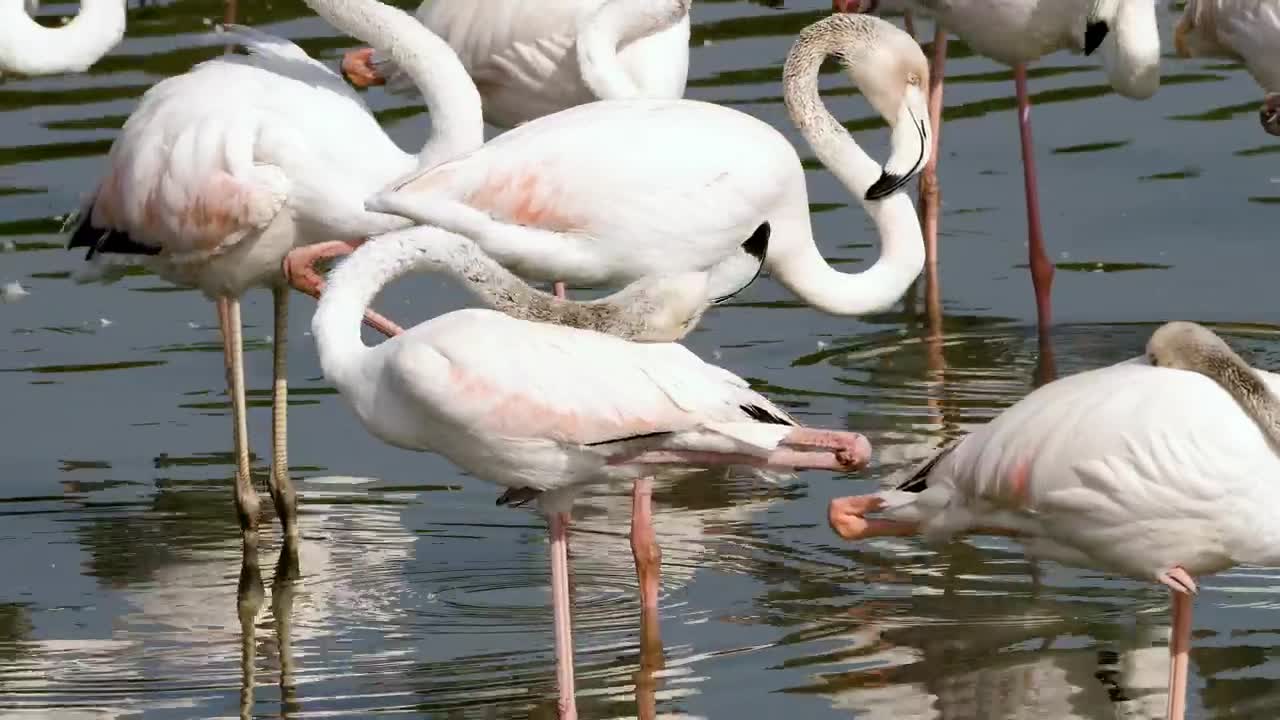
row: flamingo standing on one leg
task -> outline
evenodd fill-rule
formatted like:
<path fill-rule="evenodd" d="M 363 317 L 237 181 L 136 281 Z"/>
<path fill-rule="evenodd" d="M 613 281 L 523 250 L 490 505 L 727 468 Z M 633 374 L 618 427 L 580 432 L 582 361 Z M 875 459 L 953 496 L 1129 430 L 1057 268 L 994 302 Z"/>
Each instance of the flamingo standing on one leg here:
<path fill-rule="evenodd" d="M 1243 61 L 1249 73 L 1266 93 L 1260 115 L 1260 121 L 1265 131 L 1273 135 L 1280 135 L 1280 3 L 1275 0 L 1188 0 L 1175 30 L 1174 40 L 1177 53 L 1183 57 L 1217 57 Z"/>
<path fill-rule="evenodd" d="M 944 540 L 966 532 L 1019 536 L 1028 555 L 1080 566 L 1096 567 L 1166 584 L 1174 593 L 1168 718 L 1183 718 L 1194 576 L 1219 572 L 1241 563 L 1274 565 L 1280 562 L 1280 399 L 1280 375 L 1251 368 L 1214 333 L 1194 323 L 1176 322 L 1164 325 L 1149 339 L 1146 356 L 1052 382 L 1036 390 L 987 425 L 934 456 L 894 490 L 833 500 L 828 511 L 832 527 L 845 539 L 921 533 L 930 541 Z M 875 511 L 885 511 L 889 519 L 864 517 Z"/>
<path fill-rule="evenodd" d="M 941 121 L 946 29 L 952 30 L 977 52 L 1014 68 L 1028 226 L 1029 263 L 1036 300 L 1038 326 L 1044 333 L 1051 324 L 1051 287 L 1055 268 L 1044 247 L 1031 128 L 1026 64 L 1058 50 L 1074 48 L 1089 54 L 1100 48 L 1112 87 L 1123 96 L 1142 100 L 1156 93 L 1159 83 L 1160 43 L 1154 0 L 897 0 L 831 0 L 836 12 L 866 12 L 889 6 L 914 9 L 932 15 L 939 26 L 935 34 L 929 105 L 935 128 Z M 921 201 L 927 257 L 936 258 L 938 215 L 936 162 L 922 179 Z"/>
<path fill-rule="evenodd" d="M 585 484 L 634 480 L 664 468 L 739 466 L 852 470 L 865 464 L 871 448 L 861 434 L 805 429 L 734 374 L 703 362 L 678 343 L 635 343 L 598 332 L 522 320 L 489 309 L 450 311 L 371 348 L 362 343 L 359 327 L 363 312 L 381 289 L 398 277 L 418 269 L 438 269 L 442 230 L 421 228 L 383 236 L 360 247 L 332 272 L 311 324 L 322 368 L 371 434 L 398 448 L 439 453 L 472 474 L 508 487 L 502 501 L 522 502 L 537 496 L 550 521 L 553 599 L 561 718 L 576 719 L 567 571 L 566 528 L 573 496 Z"/>
<path fill-rule="evenodd" d="M 296 540 L 296 500 L 288 472 L 286 445 L 286 398 L 287 289 L 281 279 L 281 263 L 289 248 L 316 242 L 357 238 L 406 225 L 401 219 L 365 211 L 362 200 L 406 172 L 456 156 L 483 144 L 483 131 L 478 94 L 450 48 L 403 12 L 374 0 L 308 0 L 313 8 L 341 30 L 392 49 L 394 58 L 420 83 L 429 75 L 433 133 L 417 156 L 404 152 L 386 134 L 357 95 L 335 73 L 291 43 L 248 28 L 237 28 L 234 36 L 253 53 L 250 57 L 225 55 L 148 89 L 111 148 L 107 173 L 84 204 L 68 247 L 88 247 L 86 280 L 109 275 L 123 263 L 144 262 L 169 281 L 198 288 L 217 303 L 232 406 L 236 470 L 236 502 L 246 553 L 256 548 L 259 503 L 249 472 L 239 296 L 252 287 L 270 286 L 273 291 L 275 324 L 273 362 L 273 448 L 269 487 L 287 539 Z"/>
<path fill-rule="evenodd" d="M 618 100 L 589 103 L 531 121 L 492 140 L 480 150 L 417 175 L 366 205 L 370 210 L 395 213 L 469 237 L 496 260 L 525 277 L 598 286 L 623 283 L 639 277 L 709 267 L 766 223 L 772 229 L 766 268 L 802 300 L 830 314 L 855 315 L 881 310 L 898 301 L 920 272 L 924 258 L 919 222 L 908 196 L 899 191 L 929 158 L 930 144 L 923 89 L 928 82 L 927 63 L 917 43 L 891 24 L 872 16 L 834 15 L 805 28 L 789 53 L 784 72 L 785 98 L 791 117 L 817 155 L 856 196 L 878 226 L 882 255 L 862 273 L 846 274 L 831 268 L 816 247 L 810 222 L 805 171 L 793 146 L 780 132 L 756 118 L 722 106 L 688 100 Z M 871 105 L 892 125 L 892 155 L 883 168 L 871 159 L 824 107 L 816 85 L 820 64 L 829 55 L 839 56 Z M 641 480 L 634 499 L 637 510 L 632 539 L 646 607 L 657 603 L 659 551 L 646 521 L 650 505 L 648 480 Z"/>
<path fill-rule="evenodd" d="M 0 0 L 0 74 L 7 73 L 29 76 L 37 76 L 86 71 L 120 42 L 126 27 L 126 0 L 82 0 L 80 12 L 65 25 L 58 28 L 45 28 L 32 18 L 39 5 L 38 0 Z"/>

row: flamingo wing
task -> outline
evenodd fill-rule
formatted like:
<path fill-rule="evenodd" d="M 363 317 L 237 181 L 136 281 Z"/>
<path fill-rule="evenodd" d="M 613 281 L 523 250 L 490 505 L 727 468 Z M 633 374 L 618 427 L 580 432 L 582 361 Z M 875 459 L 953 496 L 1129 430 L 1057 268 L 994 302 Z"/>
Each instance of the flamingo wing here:
<path fill-rule="evenodd" d="M 474 153 L 417 174 L 396 188 L 401 194 L 444 194 L 486 214 L 506 230 L 534 230 L 525 237 L 506 233 L 513 242 L 495 241 L 436 217 L 437 223 L 468 236 L 505 265 L 526 276 L 597 282 L 625 281 L 639 274 L 706 269 L 734 251 L 773 213 L 785 197 L 804 208 L 803 171 L 793 148 L 778 131 L 748 115 L 712 104 L 682 100 L 637 100 L 589 103 L 536 120 L 495 138 Z"/>
<path fill-rule="evenodd" d="M 787 414 L 754 391 L 739 376 L 706 363 L 679 344 L 633 344 L 608 335 L 554 325 L 521 321 L 491 310 L 464 310 L 445 315 L 410 330 L 387 363 L 392 385 L 419 406 L 429 408 L 447 425 L 486 435 L 519 440 L 545 440 L 574 445 L 598 445 L 640 436 L 695 430 L 714 423 L 753 422 L 794 425 Z"/>

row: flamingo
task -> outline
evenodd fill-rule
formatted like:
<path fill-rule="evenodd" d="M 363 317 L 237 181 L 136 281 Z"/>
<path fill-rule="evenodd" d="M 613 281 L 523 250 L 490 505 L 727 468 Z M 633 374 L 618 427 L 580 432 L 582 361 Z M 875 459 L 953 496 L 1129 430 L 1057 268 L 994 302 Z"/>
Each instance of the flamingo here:
<path fill-rule="evenodd" d="M 491 309 L 519 319 L 588 329 L 639 342 L 676 342 L 692 332 L 710 305 L 723 303 L 740 293 L 758 277 L 768 249 L 768 225 L 763 225 L 740 247 L 740 252 L 727 257 L 708 270 L 642 277 L 619 291 L 593 301 L 573 301 L 535 289 L 488 256 L 466 237 L 429 228 L 411 228 L 381 236 L 413 238 L 425 230 L 434 244 L 425 262 L 433 263 L 432 268 L 460 280 L 467 291 Z M 305 246 L 291 251 L 284 260 L 283 270 L 286 281 L 295 289 L 320 299 L 325 283 L 313 266 L 319 261 L 349 254 L 365 241 L 334 241 Z M 388 321 L 377 329 L 388 329 L 391 337 L 404 331 Z"/>
<path fill-rule="evenodd" d="M 124 34 L 126 22 L 126 0 L 82 0 L 80 13 L 61 28 L 47 28 L 37 23 L 32 17 L 38 9 L 39 0 L 0 0 L 0 72 L 29 76 L 39 76 L 86 71 L 120 42 Z"/>
<path fill-rule="evenodd" d="M 663 468 L 736 466 L 852 470 L 865 465 L 871 446 L 861 434 L 805 428 L 731 372 L 706 363 L 678 343 L 635 343 L 599 332 L 519 319 L 489 309 L 464 309 L 438 316 L 371 348 L 362 343 L 359 328 L 361 315 L 382 287 L 410 271 L 438 269 L 448 250 L 447 231 L 426 227 L 384 235 L 358 248 L 331 273 L 311 323 L 322 370 L 372 435 L 398 448 L 439 453 L 470 474 L 507 487 L 500 504 L 536 501 L 549 520 L 557 671 L 561 718 L 576 718 L 565 540 L 573 496 L 587 484 L 634 480 Z"/>
<path fill-rule="evenodd" d="M 1184 714 L 1192 596 L 1199 591 L 1194 577 L 1219 572 L 1242 563 L 1274 565 L 1280 561 L 1279 487 L 1274 480 L 1280 473 L 1280 375 L 1251 368 L 1214 333 L 1195 323 L 1173 322 L 1161 326 L 1149 340 L 1145 356 L 1051 382 L 1037 389 L 984 427 L 937 453 L 893 490 L 832 500 L 828 513 L 832 527 L 843 539 L 922 533 L 926 540 L 940 541 L 968 531 L 1020 537 L 1029 556 L 1117 572 L 1167 585 L 1172 593 L 1168 718 L 1180 720 Z M 889 519 L 864 517 L 883 510 Z"/>
<path fill-rule="evenodd" d="M 405 226 L 403 219 L 364 211 L 363 198 L 422 164 L 430 165 L 482 145 L 483 131 L 478 94 L 450 48 L 403 12 L 374 0 L 309 0 L 311 8 L 341 30 L 388 48 L 402 68 L 423 85 L 433 119 L 433 133 L 417 155 L 404 152 L 385 133 L 359 97 L 332 71 L 290 42 L 245 27 L 231 26 L 232 33 L 253 55 L 219 57 L 149 88 L 110 149 L 106 174 L 82 206 L 67 247 L 87 247 L 87 267 L 78 276 L 80 282 L 111 277 L 122 263 L 142 262 L 171 282 L 197 288 L 217 303 L 232 409 L 236 467 L 235 498 L 245 551 L 256 550 L 259 501 L 250 478 L 239 297 L 251 287 L 272 287 L 274 309 L 271 495 L 287 539 L 296 540 L 296 500 L 288 472 L 286 445 L 286 351 L 288 298 L 280 267 L 288 249 L 316 242 L 356 238 Z M 390 333 L 390 326 L 373 314 L 369 323 Z M 437 93 L 460 102 L 440 103 Z"/>
<path fill-rule="evenodd" d="M 930 118 L 935 130 L 935 143 L 940 134 L 947 29 L 953 30 L 976 52 L 1013 67 L 1021 145 L 1028 226 L 1029 263 L 1036 300 L 1038 326 L 1046 332 L 1051 323 L 1051 287 L 1055 268 L 1044 247 L 1031 128 L 1026 64 L 1061 49 L 1082 49 L 1087 56 L 1100 49 L 1110 84 L 1120 95 L 1138 100 L 1151 97 L 1159 87 L 1160 42 L 1154 0 L 898 0 L 831 0 L 834 12 L 868 12 L 890 7 L 919 10 L 933 16 L 937 22 L 929 98 Z M 935 152 L 921 179 L 921 203 L 928 265 L 936 263 L 939 202 Z"/>
<path fill-rule="evenodd" d="M 1266 93 L 1260 115 L 1260 121 L 1265 131 L 1273 135 L 1280 135 L 1280 4 L 1272 0 L 1188 0 L 1175 30 L 1175 47 L 1180 57 L 1217 57 L 1243 61 L 1249 73 Z"/>
<path fill-rule="evenodd" d="M 819 158 L 861 202 L 878 227 L 883 252 L 873 265 L 859 273 L 843 273 L 830 267 L 815 245 L 809 215 L 805 173 L 795 149 L 781 133 L 764 122 L 733 109 L 698 101 L 646 99 L 597 101 L 533 120 L 486 143 L 481 149 L 417 174 L 368 202 L 368 210 L 399 215 L 469 237 L 494 259 L 526 278 L 592 285 L 618 285 L 646 275 L 679 272 L 714 265 L 766 222 L 772 229 L 765 265 L 777 280 L 810 305 L 831 314 L 856 315 L 883 310 L 896 303 L 921 271 L 924 259 L 920 227 L 910 199 L 900 190 L 928 159 L 930 148 L 924 93 L 929 68 L 918 45 L 905 33 L 878 17 L 834 14 L 802 30 L 787 58 L 783 81 L 789 114 Z M 818 68 L 828 55 L 839 55 L 866 98 L 892 125 L 892 154 L 882 169 L 823 106 L 817 87 Z M 657 602 L 659 552 L 648 526 L 651 484 L 643 477 L 635 489 L 632 540 L 646 608 Z"/>
<path fill-rule="evenodd" d="M 533 3 L 522 0 L 427 0 L 417 9 L 417 19 L 450 44 L 481 91 L 486 121 L 504 129 L 596 99 L 655 98 L 679 99 L 685 91 L 689 58 L 689 0 L 549 0 Z M 414 91 L 402 70 L 369 47 L 346 52 L 341 70 L 351 82 L 361 88 L 384 83 L 395 92 Z"/>

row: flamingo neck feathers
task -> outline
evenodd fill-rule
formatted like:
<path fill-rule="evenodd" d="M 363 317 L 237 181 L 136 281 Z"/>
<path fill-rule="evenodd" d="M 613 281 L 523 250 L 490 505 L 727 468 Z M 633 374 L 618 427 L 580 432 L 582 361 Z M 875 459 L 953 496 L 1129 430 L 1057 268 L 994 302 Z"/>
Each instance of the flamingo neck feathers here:
<path fill-rule="evenodd" d="M 675 26 L 688 16 L 691 0 L 609 0 L 593 13 L 582 20 L 576 43 L 576 51 L 579 69 L 584 83 L 598 99 L 605 100 L 640 98 L 644 95 L 636 81 L 624 69 L 618 57 L 618 47 L 641 38 L 656 34 Z"/>
<path fill-rule="evenodd" d="M 1280 452 L 1280 401 L 1258 374 L 1215 333 L 1196 323 L 1179 321 L 1164 324 L 1153 334 L 1147 345 L 1147 356 L 1152 365 L 1192 371 L 1204 375 L 1218 384 L 1229 393 L 1242 409 L 1258 426 L 1276 450 Z"/>
<path fill-rule="evenodd" d="M 404 11 L 375 0 L 306 0 L 308 6 L 334 27 L 367 43 L 381 52 L 385 52 L 413 82 L 423 97 L 432 120 L 432 133 L 418 154 L 420 167 L 431 167 L 479 148 L 484 142 L 481 98 L 477 88 L 454 51 L 446 42 Z"/>
<path fill-rule="evenodd" d="M 23 0 L 0 0 L 0 71 L 32 76 L 85 71 L 120 42 L 126 26 L 126 0 L 82 0 L 80 11 L 70 22 L 59 28 L 46 28 L 27 15 Z"/>
<path fill-rule="evenodd" d="M 866 200 L 867 190 L 881 177 L 881 167 L 856 142 L 826 108 L 818 90 L 819 67 L 827 56 L 837 54 L 851 67 L 875 54 L 876 22 L 884 22 L 858 15 L 836 14 L 803 31 L 786 59 L 783 77 L 785 103 L 792 120 L 821 162 L 860 202 L 875 224 L 881 240 L 881 254 L 873 265 L 860 273 L 844 273 L 831 268 L 812 243 L 796 243 L 770 258 L 770 265 L 778 279 L 813 307 L 832 314 L 857 315 L 886 309 L 898 300 L 924 267 L 924 244 L 919 221 L 910 198 L 899 190 L 883 200 Z"/>

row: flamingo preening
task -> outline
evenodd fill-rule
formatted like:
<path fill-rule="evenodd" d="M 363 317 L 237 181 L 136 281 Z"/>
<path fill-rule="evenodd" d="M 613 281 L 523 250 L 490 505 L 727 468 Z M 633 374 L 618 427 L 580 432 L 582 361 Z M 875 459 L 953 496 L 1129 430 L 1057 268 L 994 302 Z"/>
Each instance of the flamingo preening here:
<path fill-rule="evenodd" d="M 943 541 L 967 532 L 1019 537 L 1028 556 L 1097 568 L 1167 585 L 1173 596 L 1168 719 L 1181 720 L 1184 714 L 1192 597 L 1198 590 L 1194 577 L 1219 572 L 1242 563 L 1273 565 L 1280 563 L 1280 486 L 1275 482 L 1280 473 L 1280 375 L 1251 368 L 1214 333 L 1195 323 L 1175 322 L 1160 327 L 1149 340 L 1145 356 L 1051 382 L 1029 394 L 990 423 L 934 455 L 891 491 L 832 500 L 828 521 L 841 537 L 852 540 L 881 535 L 923 535 L 927 541 Z M 885 518 L 865 517 L 881 511 Z"/>

